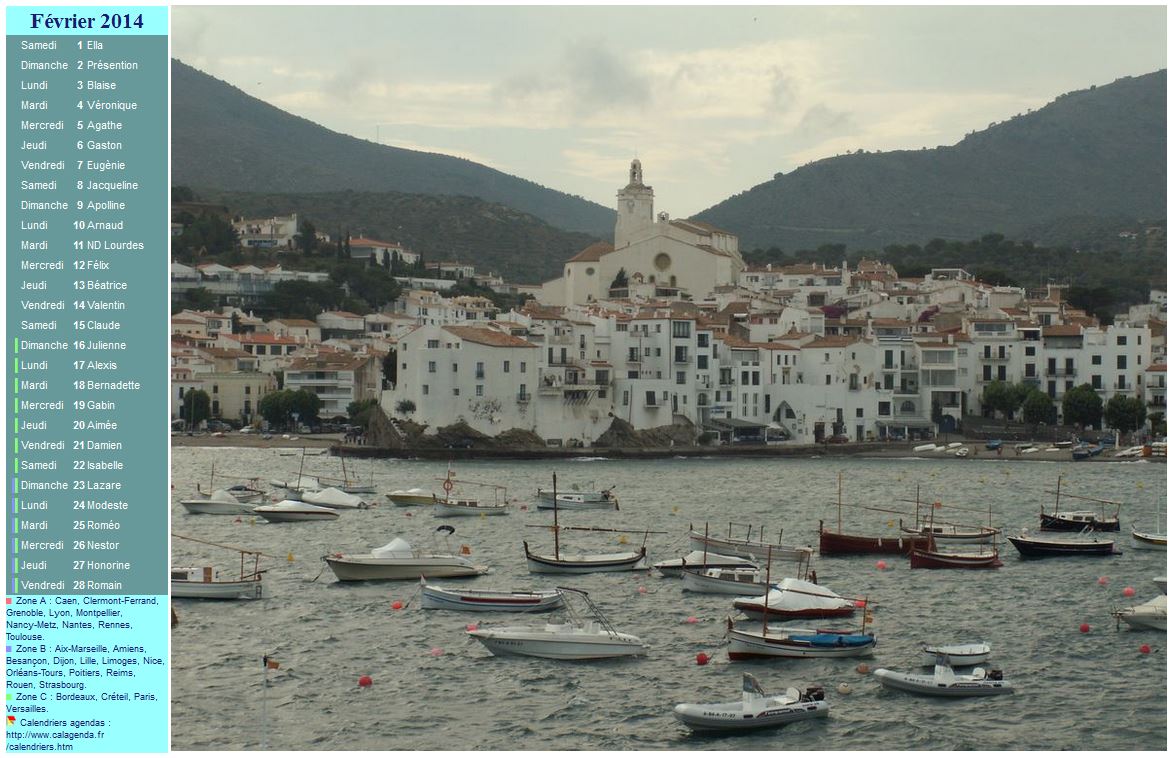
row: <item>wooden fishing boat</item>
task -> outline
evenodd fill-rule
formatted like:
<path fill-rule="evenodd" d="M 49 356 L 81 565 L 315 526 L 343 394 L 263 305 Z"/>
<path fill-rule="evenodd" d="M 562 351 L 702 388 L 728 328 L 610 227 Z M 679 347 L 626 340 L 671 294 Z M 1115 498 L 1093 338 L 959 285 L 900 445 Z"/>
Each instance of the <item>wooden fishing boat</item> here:
<path fill-rule="evenodd" d="M 765 572 L 756 568 L 746 568 L 726 567 L 697 570 L 682 570 L 681 575 L 684 590 L 701 593 L 714 594 L 726 594 L 743 596 L 756 591 L 765 593 L 768 589 L 765 579 Z"/>
<path fill-rule="evenodd" d="M 595 490 L 590 482 L 586 488 L 581 489 L 576 485 L 572 485 L 571 489 L 562 491 L 538 489 L 537 494 L 537 508 L 541 510 L 549 510 L 555 508 L 557 499 L 557 507 L 564 510 L 578 510 L 601 509 L 619 510 L 618 501 L 611 488 Z"/>
<path fill-rule="evenodd" d="M 1167 535 L 1141 532 L 1132 529 L 1131 534 L 1134 541 L 1134 546 L 1140 549 L 1165 550 L 1167 546 Z"/>
<path fill-rule="evenodd" d="M 261 599 L 264 595 L 262 580 L 264 571 L 259 568 L 260 557 L 271 557 L 259 551 L 246 550 L 173 533 L 176 538 L 233 551 L 239 552 L 240 564 L 235 577 L 225 577 L 212 566 L 190 567 L 172 567 L 170 571 L 170 594 L 174 598 L 222 600 Z"/>
<path fill-rule="evenodd" d="M 437 498 L 433 506 L 433 515 L 437 517 L 458 516 L 503 515 L 508 512 L 508 505 L 504 503 L 484 503 L 474 498 L 452 497 Z"/>
<path fill-rule="evenodd" d="M 1000 533 L 999 529 L 992 527 L 976 526 L 972 527 L 939 522 L 934 524 L 932 517 L 919 519 L 917 528 L 906 527 L 903 523 L 899 523 L 901 533 L 908 536 L 932 536 L 935 542 L 947 544 L 979 544 L 992 542 Z"/>
<path fill-rule="evenodd" d="M 487 611 L 508 612 L 542 612 L 562 607 L 564 603 L 563 595 L 557 590 L 513 591 L 449 588 L 426 584 L 421 578 L 421 609 L 455 610 L 481 612 Z"/>
<path fill-rule="evenodd" d="M 682 577 L 685 570 L 694 571 L 701 571 L 713 568 L 741 568 L 758 569 L 758 563 L 750 558 L 739 556 L 727 556 L 703 550 L 695 550 L 683 557 L 659 562 L 653 565 L 663 576 L 678 578 Z"/>
<path fill-rule="evenodd" d="M 914 548 L 910 553 L 910 568 L 917 569 L 989 569 L 998 568 L 1003 565 L 999 559 L 998 550 L 993 548 L 989 551 L 970 553 L 956 552 Z"/>
<path fill-rule="evenodd" d="M 689 537 L 691 550 L 703 550 L 728 555 L 741 555 L 765 558 L 769 550 L 775 561 L 808 561 L 813 551 L 811 547 L 788 545 L 781 543 L 782 533 L 780 529 L 778 542 L 765 541 L 765 527 L 759 527 L 758 539 L 751 539 L 752 525 L 730 523 L 728 529 L 728 536 L 724 538 L 708 534 L 708 523 L 704 532 L 698 532 L 690 526 Z M 746 526 L 747 534 L 745 538 L 733 536 L 734 526 Z"/>
<path fill-rule="evenodd" d="M 848 555 L 908 555 L 914 547 L 929 547 L 929 537 L 921 535 L 909 535 L 897 537 L 890 537 L 855 535 L 826 530 L 822 519 L 819 523 L 820 529 L 819 551 L 821 556 Z"/>
<path fill-rule="evenodd" d="M 1016 547 L 1022 558 L 1038 558 L 1064 556 L 1097 556 L 1120 555 L 1119 551 L 1114 551 L 1114 540 L 1098 538 L 1090 533 L 1071 538 L 1052 538 L 1032 537 L 1024 533 L 1016 537 L 1007 536 L 1007 539 Z"/>
<path fill-rule="evenodd" d="M 1047 491 L 1056 496 L 1053 512 L 1047 513 L 1041 505 L 1040 516 L 1040 529 L 1048 531 L 1082 531 L 1089 527 L 1094 531 L 1120 531 L 1119 513 L 1122 502 L 1106 500 L 1061 492 L 1062 474 L 1058 479 L 1055 491 Z M 1099 513 L 1092 511 L 1060 511 L 1060 497 L 1098 503 L 1101 507 Z M 1111 516 L 1107 507 L 1112 505 L 1113 511 Z"/>

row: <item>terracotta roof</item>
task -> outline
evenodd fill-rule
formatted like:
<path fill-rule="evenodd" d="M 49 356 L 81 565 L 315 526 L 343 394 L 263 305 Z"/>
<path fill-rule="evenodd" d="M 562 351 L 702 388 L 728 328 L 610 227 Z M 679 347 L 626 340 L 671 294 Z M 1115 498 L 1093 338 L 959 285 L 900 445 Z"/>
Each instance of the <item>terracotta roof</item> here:
<path fill-rule="evenodd" d="M 392 243 L 361 237 L 351 237 L 349 241 L 352 246 L 367 247 L 377 246 L 384 247 L 400 247 L 399 243 Z"/>
<path fill-rule="evenodd" d="M 567 261 L 570 262 L 598 262 L 602 256 L 615 251 L 614 247 L 610 244 L 606 242 L 597 242 L 585 248 Z"/>
<path fill-rule="evenodd" d="M 313 327 L 317 329 L 318 325 L 316 322 L 304 319 L 275 319 L 272 321 L 286 326 L 307 327 Z"/>
<path fill-rule="evenodd" d="M 192 324 L 203 325 L 205 322 L 195 319 L 176 317 L 171 318 L 171 324 Z"/>
<path fill-rule="evenodd" d="M 1045 337 L 1081 336 L 1082 332 L 1082 327 L 1078 324 L 1062 324 L 1060 325 L 1051 325 L 1043 327 L 1042 334 Z"/>
<path fill-rule="evenodd" d="M 873 326 L 890 327 L 900 326 L 907 327 L 911 327 L 912 323 L 904 319 L 884 318 L 876 318 L 871 319 Z"/>
<path fill-rule="evenodd" d="M 727 335 L 718 335 L 716 338 L 724 341 L 727 346 L 734 349 L 747 349 L 751 348 L 755 349 L 774 350 L 790 350 L 794 351 L 799 349 L 794 346 L 775 342 L 757 342 L 745 340 L 735 336 L 726 334 Z"/>
<path fill-rule="evenodd" d="M 835 335 L 829 336 L 818 337 L 802 346 L 804 348 L 841 348 L 862 341 L 859 337 L 847 335 Z"/>
<path fill-rule="evenodd" d="M 444 326 L 444 330 L 466 341 L 496 347 L 538 348 L 538 346 L 524 339 L 491 329 L 467 326 Z"/>
<path fill-rule="evenodd" d="M 365 364 L 370 358 L 369 356 L 352 356 L 348 353 L 344 355 L 331 354 L 297 358 L 292 361 L 285 374 L 287 383 L 290 378 L 289 374 L 296 371 L 329 369 L 334 370 L 353 370 Z"/>
<path fill-rule="evenodd" d="M 230 348 L 220 348 L 208 346 L 200 348 L 200 352 L 215 358 L 238 358 L 242 357 L 251 358 L 256 357 L 251 354 L 242 350 Z"/>
<path fill-rule="evenodd" d="M 1166 372 L 1168 366 L 1164 363 L 1156 363 L 1149 366 L 1146 370 L 1146 372 Z"/>
<path fill-rule="evenodd" d="M 337 316 L 350 319 L 361 319 L 363 316 L 349 312 L 341 311 L 328 311 L 319 315 L 328 315 Z"/>
<path fill-rule="evenodd" d="M 252 334 L 222 335 L 227 338 L 244 344 L 273 344 L 296 345 L 298 344 L 297 340 L 291 337 L 287 337 L 264 333 L 254 333 Z"/>
<path fill-rule="evenodd" d="M 687 230 L 695 233 L 732 235 L 732 233 L 714 226 L 705 222 L 685 219 L 671 220 L 670 224 Z"/>

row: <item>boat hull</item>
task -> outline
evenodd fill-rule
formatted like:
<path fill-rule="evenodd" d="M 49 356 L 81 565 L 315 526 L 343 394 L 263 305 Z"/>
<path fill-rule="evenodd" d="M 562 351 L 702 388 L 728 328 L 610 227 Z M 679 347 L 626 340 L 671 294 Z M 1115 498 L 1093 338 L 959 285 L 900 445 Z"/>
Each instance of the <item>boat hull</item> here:
<path fill-rule="evenodd" d="M 915 546 L 924 549 L 929 547 L 929 538 L 920 536 L 886 537 L 872 537 L 831 532 L 821 529 L 819 551 L 821 556 L 850 555 L 908 555 Z"/>
<path fill-rule="evenodd" d="M 929 526 L 919 530 L 901 526 L 900 532 L 907 538 L 932 536 L 936 542 L 949 545 L 962 544 L 989 544 L 999 535 L 999 530 L 986 528 L 976 531 L 960 531 L 948 532 L 935 527 L 931 535 Z"/>
<path fill-rule="evenodd" d="M 1045 541 L 1027 540 L 1023 538 L 1010 537 L 1006 538 L 1014 545 L 1023 558 L 1037 558 L 1071 556 L 1106 556 L 1119 554 L 1114 551 L 1114 543 L 1110 541 L 1090 543 L 1065 543 L 1057 541 Z"/>
<path fill-rule="evenodd" d="M 500 516 L 508 512 L 508 506 L 503 505 L 497 506 L 480 505 L 476 506 L 462 506 L 444 503 L 437 501 L 433 506 L 433 517 L 475 517 L 483 515 L 488 516 Z"/>
<path fill-rule="evenodd" d="M 487 567 L 477 566 L 449 558 L 424 558 L 369 560 L 329 556 L 324 559 L 339 581 L 406 580 L 417 580 L 421 578 L 456 578 L 476 576 L 487 573 Z"/>
<path fill-rule="evenodd" d="M 242 581 L 199 582 L 172 580 L 170 584 L 170 594 L 174 598 L 221 600 L 258 599 L 263 597 L 262 581 L 258 579 Z"/>
<path fill-rule="evenodd" d="M 538 555 L 530 552 L 528 546 L 524 545 L 528 569 L 532 573 L 553 573 L 574 574 L 639 570 L 648 569 L 645 548 L 641 547 L 637 552 L 591 556 L 570 556 L 564 555 L 557 558 L 553 556 Z"/>
<path fill-rule="evenodd" d="M 685 570 L 681 572 L 684 590 L 701 593 L 744 596 L 756 592 L 767 593 L 768 585 L 765 581 L 751 582 L 711 577 L 706 575 L 702 572 Z"/>
<path fill-rule="evenodd" d="M 1116 617 L 1123 621 L 1130 627 L 1136 629 L 1149 629 L 1167 631 L 1167 620 L 1164 612 L 1160 615 L 1152 613 L 1132 613 L 1127 611 L 1119 613 Z M 1130 612 L 1136 609 L 1129 609 Z"/>
<path fill-rule="evenodd" d="M 277 511 L 265 511 L 263 505 L 251 512 L 272 523 L 324 521 L 337 519 L 340 515 L 336 512 L 312 511 L 293 511 L 289 510 Z"/>
<path fill-rule="evenodd" d="M 398 507 L 418 507 L 432 505 L 437 499 L 431 494 L 405 494 L 391 493 L 386 496 L 392 504 Z"/>
<path fill-rule="evenodd" d="M 212 501 L 193 500 L 180 502 L 188 513 L 196 515 L 223 515 L 227 516 L 238 515 L 248 515 L 253 514 L 254 505 L 242 503 L 231 503 Z"/>
<path fill-rule="evenodd" d="M 730 568 L 734 567 L 749 568 L 757 568 L 758 564 L 750 558 L 735 556 L 727 556 L 711 552 L 706 554 L 701 551 L 695 551 L 696 555 L 692 554 L 673 561 L 663 561 L 653 565 L 664 576 L 669 577 L 680 578 L 686 570 L 700 572 L 712 568 Z"/>
<path fill-rule="evenodd" d="M 800 702 L 783 705 L 767 706 L 757 713 L 745 714 L 742 702 L 703 704 L 679 704 L 674 707 L 673 717 L 694 731 L 745 731 L 773 727 L 809 719 L 826 717 L 830 710 L 830 703 L 822 701 Z"/>
<path fill-rule="evenodd" d="M 493 654 L 499 656 L 523 656 L 562 660 L 592 660 L 645 655 L 647 650 L 639 639 L 631 635 L 600 635 L 594 640 L 570 640 L 560 639 L 537 630 L 531 633 L 505 630 L 473 630 L 466 633 L 475 638 Z"/>
<path fill-rule="evenodd" d="M 1156 550 L 1166 550 L 1167 546 L 1167 536 L 1163 535 L 1144 533 L 1133 531 L 1131 533 L 1134 547 L 1139 549 Z"/>
<path fill-rule="evenodd" d="M 968 697 L 1013 694 L 1014 688 L 1012 683 L 1003 680 L 957 681 L 947 684 L 936 684 L 933 676 L 905 674 L 884 669 L 877 669 L 873 673 L 882 686 L 918 694 L 940 697 Z"/>
<path fill-rule="evenodd" d="M 1089 527 L 1094 531 L 1120 531 L 1120 523 L 1118 519 L 1099 520 L 1095 518 L 1091 521 L 1080 521 L 1067 519 L 1059 515 L 1040 512 L 1040 529 L 1048 531 L 1070 531 L 1079 532 Z"/>
<path fill-rule="evenodd" d="M 937 648 L 929 647 L 923 648 L 923 659 L 927 661 L 928 665 L 934 665 L 941 659 L 948 665 L 956 667 L 973 666 L 988 661 L 990 656 L 990 648 L 987 644 L 980 645 L 944 646 Z"/>
<path fill-rule="evenodd" d="M 483 612 L 489 611 L 504 612 L 542 612 L 562 607 L 564 600 L 558 592 L 508 592 L 474 591 L 464 592 L 437 587 L 424 586 L 421 591 L 421 608 L 433 610 L 449 610 Z"/>
<path fill-rule="evenodd" d="M 807 559 L 813 552 L 811 548 L 778 544 L 771 544 L 755 541 L 720 538 L 690 531 L 690 550 L 706 550 L 727 555 L 747 555 L 766 560 L 769 552 L 771 561 L 797 561 Z"/>
<path fill-rule="evenodd" d="M 915 549 L 910 552 L 910 567 L 914 569 L 993 569 L 1003 566 L 997 553 L 987 554 L 955 554 Z"/>
<path fill-rule="evenodd" d="M 776 620 L 815 619 L 844 618 L 852 616 L 855 611 L 854 607 L 837 608 L 829 609 L 824 608 L 790 609 L 785 610 L 767 606 L 766 610 L 767 620 Z M 756 601 L 743 601 L 734 601 L 734 607 L 751 619 L 761 620 L 763 616 L 763 603 Z"/>
<path fill-rule="evenodd" d="M 794 641 L 786 634 L 765 634 L 728 629 L 728 655 L 731 660 L 743 660 L 761 658 L 829 658 L 864 657 L 872 654 L 876 643 L 875 636 L 865 643 L 840 646 L 815 646 Z"/>

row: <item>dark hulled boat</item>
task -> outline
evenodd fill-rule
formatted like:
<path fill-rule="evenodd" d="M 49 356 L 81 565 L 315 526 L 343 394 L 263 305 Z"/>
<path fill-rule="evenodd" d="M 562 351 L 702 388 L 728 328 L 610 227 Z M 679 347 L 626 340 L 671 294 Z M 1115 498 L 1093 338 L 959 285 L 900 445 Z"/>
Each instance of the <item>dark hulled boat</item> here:
<path fill-rule="evenodd" d="M 1016 537 L 1008 536 L 1008 540 L 1013 544 L 1023 558 L 1036 558 L 1066 556 L 1097 556 L 1116 555 L 1121 553 L 1114 550 L 1114 541 L 1093 537 L 1081 539 L 1066 539 L 1031 537 L 1024 535 Z"/>
<path fill-rule="evenodd" d="M 1079 532 L 1088 529 L 1095 531 L 1120 531 L 1119 513 L 1121 502 L 1106 500 L 1061 492 L 1062 475 L 1057 481 L 1056 491 L 1047 491 L 1056 496 L 1053 511 L 1048 514 L 1041 505 L 1040 518 L 1040 529 L 1047 531 L 1072 531 Z M 1060 511 L 1060 497 L 1096 503 L 1100 504 L 1100 514 L 1093 511 Z M 1114 509 L 1110 516 L 1107 506 L 1112 506 Z"/>
<path fill-rule="evenodd" d="M 991 569 L 1003 566 L 996 549 L 988 553 L 961 553 L 939 552 L 934 549 L 924 549 L 914 548 L 910 553 L 910 567 L 914 569 Z"/>
<path fill-rule="evenodd" d="M 896 537 L 889 537 L 853 535 L 826 530 L 821 519 L 820 524 L 820 556 L 839 555 L 867 555 L 871 554 L 888 555 L 907 555 L 914 547 L 927 548 L 930 542 L 929 537 L 915 535 Z"/>

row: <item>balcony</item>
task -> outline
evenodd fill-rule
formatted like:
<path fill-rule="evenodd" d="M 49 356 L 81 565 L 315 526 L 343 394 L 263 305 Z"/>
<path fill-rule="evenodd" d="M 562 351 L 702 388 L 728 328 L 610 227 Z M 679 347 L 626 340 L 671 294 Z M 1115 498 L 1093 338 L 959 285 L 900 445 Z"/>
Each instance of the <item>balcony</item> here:
<path fill-rule="evenodd" d="M 517 393 L 517 403 L 522 404 L 529 403 L 533 396 L 529 393 L 523 392 Z"/>
<path fill-rule="evenodd" d="M 1063 368 L 1053 367 L 1049 367 L 1046 371 L 1046 375 L 1050 377 L 1054 376 L 1057 377 L 1071 377 L 1076 376 L 1076 369 L 1067 367 Z"/>
<path fill-rule="evenodd" d="M 893 394 L 896 396 L 915 396 L 920 395 L 920 390 L 918 386 L 912 385 L 893 388 Z"/>
<path fill-rule="evenodd" d="M 1008 354 L 1001 355 L 993 353 L 989 354 L 984 353 L 980 357 L 982 361 L 999 362 L 1005 362 L 1011 360 L 1011 356 Z"/>

